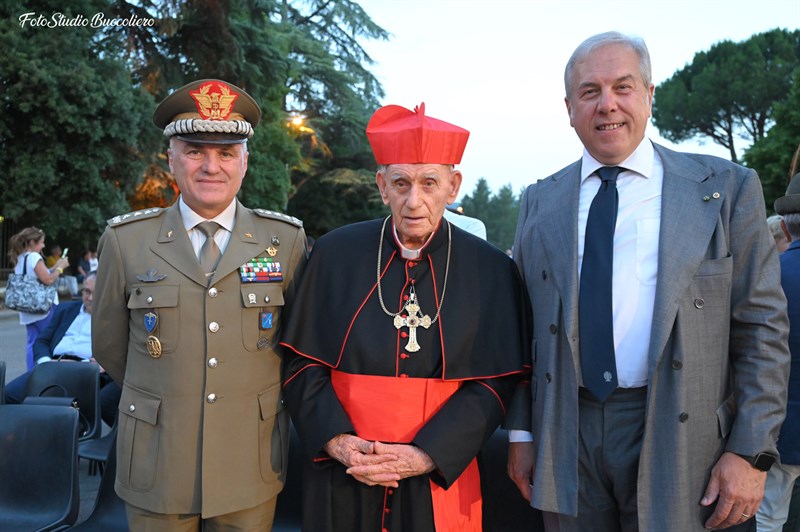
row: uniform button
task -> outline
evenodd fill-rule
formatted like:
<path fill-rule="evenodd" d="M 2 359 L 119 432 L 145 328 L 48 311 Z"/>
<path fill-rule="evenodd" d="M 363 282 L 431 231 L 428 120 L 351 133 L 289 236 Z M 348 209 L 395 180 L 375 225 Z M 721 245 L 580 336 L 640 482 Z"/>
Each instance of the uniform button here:
<path fill-rule="evenodd" d="M 409 355 L 405 353 L 401 353 L 400 356 L 401 359 L 405 359 L 409 358 Z"/>
<path fill-rule="evenodd" d="M 136 408 L 134 404 L 130 404 L 128 408 L 129 412 L 133 412 L 137 409 Z"/>
<path fill-rule="evenodd" d="M 556 334 L 558 332 L 558 328 L 555 324 L 551 324 L 549 327 L 549 329 L 552 334 Z"/>
<path fill-rule="evenodd" d="M 546 270 L 542 270 L 541 275 L 542 275 L 542 279 L 545 280 L 547 279 L 547 274 Z"/>
<path fill-rule="evenodd" d="M 674 360 L 672 363 L 672 368 L 678 370 L 682 368 L 682 362 L 679 360 Z"/>
<path fill-rule="evenodd" d="M 216 395 L 213 393 L 212 393 L 207 396 L 207 402 L 210 403 L 214 403 L 217 399 Z"/>
<path fill-rule="evenodd" d="M 679 421 L 683 423 L 684 422 L 688 419 L 689 416 L 688 413 L 684 412 L 679 415 Z"/>
<path fill-rule="evenodd" d="M 406 338 L 408 337 L 408 333 L 404 331 L 401 331 L 400 335 L 402 338 Z"/>
<path fill-rule="evenodd" d="M 151 304 L 153 301 L 153 297 L 151 296 L 149 296 L 146 298 L 146 302 L 149 304 Z"/>
<path fill-rule="evenodd" d="M 270 302 L 270 298 L 269 296 L 265 296 L 264 299 L 265 303 L 269 303 Z"/>
<path fill-rule="evenodd" d="M 217 332 L 219 329 L 219 324 L 216 322 L 212 322 L 208 324 L 208 329 L 213 333 Z"/>
<path fill-rule="evenodd" d="M 217 359 L 212 357 L 212 358 L 208 360 L 208 366 L 211 368 L 216 368 L 218 364 L 218 363 Z"/>
<path fill-rule="evenodd" d="M 213 298 L 214 296 L 215 298 L 218 294 L 218 289 L 215 287 L 213 287 L 208 290 L 208 295 Z"/>
<path fill-rule="evenodd" d="M 698 309 L 699 309 L 703 308 L 704 304 L 704 300 L 702 298 L 698 298 L 694 300 L 694 306 Z"/>
<path fill-rule="evenodd" d="M 550 373 L 546 373 L 545 378 L 548 383 L 552 381 L 552 375 Z"/>

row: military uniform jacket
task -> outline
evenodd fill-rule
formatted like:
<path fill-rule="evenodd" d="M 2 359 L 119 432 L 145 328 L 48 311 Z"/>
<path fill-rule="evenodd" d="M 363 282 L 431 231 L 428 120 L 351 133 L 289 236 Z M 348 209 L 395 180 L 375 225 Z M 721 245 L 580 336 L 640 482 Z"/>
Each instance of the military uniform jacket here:
<path fill-rule="evenodd" d="M 158 513 L 197 513 L 210 517 L 256 506 L 280 492 L 286 467 L 289 426 L 280 391 L 280 359 L 275 350 L 285 309 L 293 299 L 294 287 L 307 257 L 306 239 L 299 220 L 269 211 L 247 209 L 237 202 L 236 219 L 231 238 L 210 281 L 203 272 L 185 230 L 177 204 L 167 209 L 149 209 L 112 219 L 99 243 L 99 267 L 94 299 L 93 348 L 95 358 L 121 386 L 116 491 L 127 503 Z M 252 258 L 269 256 L 267 248 L 277 252 L 273 258 L 284 272 L 282 282 L 243 283 L 238 269 Z M 163 353 L 156 359 L 147 348 L 150 336 L 158 338 Z"/>

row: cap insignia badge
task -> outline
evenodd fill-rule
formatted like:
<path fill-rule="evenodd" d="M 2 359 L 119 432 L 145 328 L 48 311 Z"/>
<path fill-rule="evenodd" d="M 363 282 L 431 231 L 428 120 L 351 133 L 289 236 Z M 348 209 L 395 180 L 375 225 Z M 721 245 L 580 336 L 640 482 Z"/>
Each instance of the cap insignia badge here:
<path fill-rule="evenodd" d="M 233 109 L 233 105 L 239 95 L 231 92 L 231 88 L 222 83 L 216 82 L 209 82 L 201 85 L 196 91 L 190 91 L 190 94 L 195 101 L 196 107 L 200 115 L 207 120 L 227 120 Z"/>

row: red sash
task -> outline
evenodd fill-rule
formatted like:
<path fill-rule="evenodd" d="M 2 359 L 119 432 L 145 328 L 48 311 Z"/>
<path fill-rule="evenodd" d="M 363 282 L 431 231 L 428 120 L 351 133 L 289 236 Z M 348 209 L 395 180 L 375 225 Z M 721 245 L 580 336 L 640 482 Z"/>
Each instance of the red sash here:
<path fill-rule="evenodd" d="M 366 440 L 393 443 L 409 443 L 420 429 L 440 408 L 460 386 L 460 382 L 450 382 L 437 379 L 403 378 L 349 374 L 334 370 L 331 373 L 332 384 L 339 400 L 345 409 L 356 430 L 358 436 Z M 482 532 L 482 504 L 477 460 L 473 459 L 456 481 L 446 490 L 434 482 L 430 482 L 433 505 L 435 528 L 437 532 Z"/>

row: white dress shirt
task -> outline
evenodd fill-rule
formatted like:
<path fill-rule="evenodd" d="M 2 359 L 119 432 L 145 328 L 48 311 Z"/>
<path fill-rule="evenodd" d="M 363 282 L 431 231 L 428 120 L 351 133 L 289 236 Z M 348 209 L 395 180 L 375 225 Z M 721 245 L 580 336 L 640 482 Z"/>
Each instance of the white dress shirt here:
<path fill-rule="evenodd" d="M 179 200 L 179 208 L 184 225 L 195 252 L 199 260 L 200 251 L 206 239 L 206 235 L 194 226 L 207 220 L 201 216 L 195 212 L 185 203 L 181 197 Z M 223 254 L 230 239 L 235 222 L 236 208 L 236 201 L 234 198 L 228 207 L 215 217 L 208 220 L 217 222 L 221 227 L 214 235 L 214 239 L 220 250 L 220 254 Z"/>
<path fill-rule="evenodd" d="M 612 297 L 614 342 L 619 386 L 627 388 L 646 386 L 648 381 L 648 353 L 652 324 L 658 266 L 658 253 L 662 188 L 664 176 L 663 165 L 650 140 L 645 138 L 631 156 L 617 166 L 624 168 L 616 178 L 619 201 L 614 238 L 614 251 L 612 281 Z M 578 213 L 578 275 L 581 271 L 588 210 L 602 182 L 594 172 L 603 165 L 584 149 L 581 166 L 581 178 Z M 510 442 L 532 441 L 532 435 L 524 431 L 509 431 Z"/>
<path fill-rule="evenodd" d="M 81 309 L 76 317 L 70 325 L 62 338 L 53 350 L 53 358 L 58 358 L 59 355 L 71 355 L 79 357 L 85 361 L 89 361 L 92 357 L 91 330 L 91 314 L 86 312 L 85 307 L 81 304 Z M 36 364 L 49 360 L 51 357 L 41 357 Z"/>

